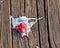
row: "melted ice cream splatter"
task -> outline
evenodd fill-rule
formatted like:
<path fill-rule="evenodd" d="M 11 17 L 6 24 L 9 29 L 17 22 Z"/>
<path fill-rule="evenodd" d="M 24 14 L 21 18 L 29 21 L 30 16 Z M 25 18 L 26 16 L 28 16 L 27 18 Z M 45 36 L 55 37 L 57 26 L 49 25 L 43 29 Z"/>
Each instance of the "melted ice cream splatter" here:
<path fill-rule="evenodd" d="M 27 36 L 28 38 L 28 33 L 31 32 L 31 28 L 37 21 L 38 20 L 42 19 L 43 17 L 36 19 L 38 18 L 28 18 L 25 16 L 20 17 L 16 18 L 14 18 L 11 16 L 10 15 L 10 19 L 12 19 L 13 30 L 14 29 L 16 29 L 21 35 L 21 37 Z"/>

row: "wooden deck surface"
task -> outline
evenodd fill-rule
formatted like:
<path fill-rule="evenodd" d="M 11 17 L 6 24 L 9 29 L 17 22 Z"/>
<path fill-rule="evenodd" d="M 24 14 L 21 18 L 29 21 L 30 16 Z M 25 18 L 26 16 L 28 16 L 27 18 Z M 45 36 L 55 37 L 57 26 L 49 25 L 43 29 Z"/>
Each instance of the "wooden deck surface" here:
<path fill-rule="evenodd" d="M 0 48 L 60 48 L 60 0 L 0 0 Z M 18 32 L 14 30 L 11 29 L 10 21 L 9 16 L 11 15 L 15 17 L 22 16 L 24 15 L 28 17 L 36 17 L 34 18 L 44 17 L 44 18 L 36 23 L 32 28 L 32 32 L 30 32 L 28 37 L 30 38 L 24 37 L 25 38 L 21 38 Z"/>

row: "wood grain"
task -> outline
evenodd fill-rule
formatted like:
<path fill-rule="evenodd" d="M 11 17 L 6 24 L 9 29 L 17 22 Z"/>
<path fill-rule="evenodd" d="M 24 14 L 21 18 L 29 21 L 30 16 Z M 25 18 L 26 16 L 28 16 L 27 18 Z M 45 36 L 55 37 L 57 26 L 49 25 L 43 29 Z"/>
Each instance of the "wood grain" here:
<path fill-rule="evenodd" d="M 43 1 L 45 0 L 39 0 L 37 1 L 37 5 L 38 9 L 37 7 L 37 13 L 38 17 L 43 17 L 43 19 L 39 21 L 39 25 L 38 23 L 39 27 L 39 33 L 40 39 L 39 37 L 40 43 L 40 48 L 49 48 L 48 36 L 47 23 L 47 13 L 48 15 L 47 9 L 48 11 L 47 4 L 47 0 Z"/>
<path fill-rule="evenodd" d="M 60 48 L 60 0 L 0 0 L 0 48 Z M 19 33 L 15 30 L 11 29 L 12 27 L 12 25 L 10 25 L 10 18 L 9 20 L 10 15 L 11 15 L 16 18 L 16 17 L 21 16 L 25 16 L 33 18 L 33 17 L 36 18 L 43 17 L 43 19 L 38 21 L 37 22 L 32 28 L 32 32 L 30 32 L 28 37 L 21 38 Z"/>
<path fill-rule="evenodd" d="M 36 48 L 38 46 L 39 48 L 39 40 L 38 27 L 38 23 L 36 23 L 32 28 L 32 32 L 29 33 L 29 44 L 30 48 Z M 37 14 L 36 5 L 36 0 L 26 0 L 26 4 L 25 13 L 27 17 L 29 17 L 34 18 L 32 17 L 37 18 Z"/>
<path fill-rule="evenodd" d="M 10 22 L 9 17 L 9 2 L 10 4 L 9 0 L 0 0 L 0 48 L 12 48 L 11 36 L 10 27 L 10 23 L 9 20 Z"/>
<path fill-rule="evenodd" d="M 21 9 L 21 0 L 11 0 L 11 6 L 12 4 L 11 9 L 11 14 L 13 17 L 17 17 L 21 15 L 21 11 L 20 13 Z M 20 34 L 15 30 L 12 30 L 12 37 L 13 35 L 12 40 L 13 38 L 12 42 L 12 46 L 13 44 L 12 48 L 23 48 L 21 42 L 22 42 L 20 38 Z"/>
<path fill-rule="evenodd" d="M 48 5 L 49 9 L 48 7 L 48 19 L 49 29 L 50 37 L 51 47 L 54 48 L 60 48 L 60 34 L 59 36 L 60 32 L 60 28 L 59 24 L 60 26 L 59 21 L 60 23 L 59 16 L 60 18 L 59 13 L 60 15 L 59 10 L 59 0 L 49 0 Z"/>

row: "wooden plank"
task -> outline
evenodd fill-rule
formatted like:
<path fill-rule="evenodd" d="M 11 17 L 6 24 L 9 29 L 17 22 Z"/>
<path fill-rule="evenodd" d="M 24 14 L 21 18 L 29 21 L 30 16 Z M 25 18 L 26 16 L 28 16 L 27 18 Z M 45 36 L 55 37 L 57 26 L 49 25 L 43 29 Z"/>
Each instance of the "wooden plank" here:
<path fill-rule="evenodd" d="M 40 48 L 49 48 L 48 36 L 47 23 L 47 13 L 48 15 L 47 10 L 48 10 L 47 5 L 47 0 L 37 0 L 37 5 L 38 9 L 37 7 L 37 13 L 38 17 L 42 17 L 44 18 L 40 21 L 39 22 L 38 26 L 39 24 L 39 33 L 40 39 L 39 37 Z"/>
<path fill-rule="evenodd" d="M 0 29 L 0 48 L 2 48 L 2 47 L 1 44 L 2 46 L 1 39 L 1 28 Z M 2 28 L 2 23 L 1 20 L 2 22 L 1 16 L 0 17 L 0 28 L 1 26 Z M 1 15 L 1 2 L 0 4 L 0 15 Z"/>
<path fill-rule="evenodd" d="M 50 37 L 51 47 L 54 48 L 60 48 L 60 11 L 59 13 L 60 9 L 59 10 L 60 6 L 59 4 L 60 2 L 59 0 L 49 0 L 48 5 L 48 19 L 49 29 Z"/>
<path fill-rule="evenodd" d="M 10 22 L 9 17 L 9 8 L 10 2 L 9 4 L 10 0 L 0 0 L 0 48 L 12 48 L 11 33 L 10 30 L 10 23 L 9 20 Z"/>
<path fill-rule="evenodd" d="M 38 28 L 38 24 L 36 23 L 32 28 L 32 32 L 29 33 L 29 41 L 28 39 L 29 47 L 31 48 L 35 48 L 39 47 L 39 39 Z M 36 5 L 36 0 L 26 0 L 26 1 L 25 5 L 26 3 L 25 10 L 25 15 L 28 17 L 34 18 L 33 17 L 37 18 L 37 14 Z"/>
<path fill-rule="evenodd" d="M 14 17 L 18 17 L 20 14 L 21 9 L 20 11 L 21 2 L 20 4 L 21 1 L 19 0 L 11 0 L 11 15 Z M 20 41 L 19 37 L 20 35 L 19 34 L 16 30 L 12 30 L 12 35 L 13 35 L 12 39 L 13 39 L 12 43 L 12 47 L 15 48 L 23 48 Z M 19 44 L 19 42 L 20 42 L 20 43 Z"/>
<path fill-rule="evenodd" d="M 11 13 L 13 17 L 24 16 L 25 15 L 24 12 L 24 5 L 25 1 L 24 3 L 25 0 L 11 0 L 12 9 L 12 13 Z M 13 30 L 13 48 L 29 48 L 27 38 L 26 37 L 22 38 L 21 39 L 20 35 L 17 31 Z"/>

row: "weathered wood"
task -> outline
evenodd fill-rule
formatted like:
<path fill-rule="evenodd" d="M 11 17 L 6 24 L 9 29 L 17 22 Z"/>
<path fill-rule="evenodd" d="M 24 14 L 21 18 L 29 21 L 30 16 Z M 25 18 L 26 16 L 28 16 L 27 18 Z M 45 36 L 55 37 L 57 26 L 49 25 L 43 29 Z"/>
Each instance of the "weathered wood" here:
<path fill-rule="evenodd" d="M 60 0 L 0 0 L 0 48 L 60 48 Z M 9 16 L 12 15 L 13 17 L 24 16 L 24 15 L 28 17 L 35 17 L 36 18 L 43 17 L 43 19 L 37 22 L 32 28 L 32 32 L 30 32 L 28 38 L 27 37 L 21 38 L 19 33 L 15 30 L 12 30 L 11 28 L 12 26 L 10 24 Z"/>
<path fill-rule="evenodd" d="M 60 24 L 59 21 L 60 23 L 60 19 L 59 16 L 60 18 L 59 8 L 60 8 L 59 4 L 59 0 L 49 0 L 48 5 L 48 20 L 49 30 L 50 40 L 51 44 L 51 48 L 60 48 Z"/>
<path fill-rule="evenodd" d="M 13 17 L 17 17 L 21 15 L 20 13 L 21 9 L 20 11 L 21 7 L 20 9 L 21 5 L 21 0 L 11 0 L 11 14 Z M 19 38 L 20 35 L 19 34 L 16 30 L 12 30 L 12 32 L 13 38 L 12 36 L 13 39 L 12 44 L 13 46 L 11 47 L 16 48 L 23 48 L 21 44 L 21 42 Z"/>
<path fill-rule="evenodd" d="M 0 17 L 0 48 L 2 48 L 1 36 L 1 31 L 2 24 L 1 20 L 2 22 L 1 16 Z M 1 15 L 1 2 L 0 4 L 0 15 Z"/>
<path fill-rule="evenodd" d="M 12 48 L 11 35 L 10 28 L 9 15 L 9 5 L 10 1 L 9 3 L 10 0 L 0 0 L 0 48 Z"/>
<path fill-rule="evenodd" d="M 40 21 L 39 22 L 38 26 L 39 24 L 39 33 L 40 39 L 39 37 L 40 42 L 39 40 L 40 44 L 40 48 L 49 48 L 48 38 L 48 34 L 47 31 L 48 33 L 47 26 L 47 13 L 48 15 L 47 10 L 48 10 L 47 5 L 47 0 L 37 0 L 37 5 L 38 9 L 37 7 L 37 13 L 38 17 L 42 17 L 44 18 Z"/>
<path fill-rule="evenodd" d="M 39 47 L 39 39 L 38 28 L 38 24 L 36 23 L 32 28 L 32 32 L 29 33 L 29 44 L 30 48 L 34 48 Z M 25 14 L 28 18 L 29 17 L 33 18 L 33 17 L 37 18 L 37 13 L 36 6 L 37 8 L 36 4 L 36 0 L 26 0 L 26 1 L 25 5 L 26 3 Z"/>

